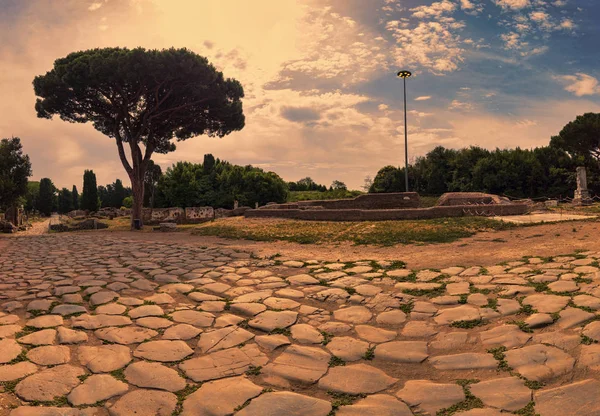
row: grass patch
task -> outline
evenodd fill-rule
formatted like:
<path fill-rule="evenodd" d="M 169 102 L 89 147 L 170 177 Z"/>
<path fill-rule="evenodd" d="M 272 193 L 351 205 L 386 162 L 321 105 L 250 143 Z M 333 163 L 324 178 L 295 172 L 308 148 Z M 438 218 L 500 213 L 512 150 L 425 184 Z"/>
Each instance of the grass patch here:
<path fill-rule="evenodd" d="M 450 326 L 453 327 L 457 328 L 470 329 L 475 327 L 480 326 L 485 324 L 485 321 L 481 319 L 476 319 L 478 320 L 464 320 L 452 322 Z"/>
<path fill-rule="evenodd" d="M 528 405 L 521 409 L 514 412 L 515 415 L 526 416 L 539 416 L 539 414 L 535 413 L 535 404 L 532 400 Z"/>
<path fill-rule="evenodd" d="M 585 335 L 581 334 L 581 344 L 586 345 L 592 345 L 590 344 L 598 343 L 599 342 Z"/>
<path fill-rule="evenodd" d="M 296 220 L 274 219 L 225 218 L 197 226 L 193 231 L 194 234 L 227 238 L 260 241 L 288 241 L 303 244 L 314 244 L 336 242 L 351 242 L 357 245 L 366 245 L 389 246 L 400 244 L 429 243 L 447 243 L 471 236 L 478 232 L 485 231 L 514 229 L 517 225 L 486 218 L 473 216 L 469 217 L 443 218 L 423 220 L 347 222 L 305 221 Z"/>
<path fill-rule="evenodd" d="M 328 367 L 345 366 L 345 361 L 340 358 L 336 356 L 331 356 L 331 357 L 328 364 L 330 366 Z"/>
<path fill-rule="evenodd" d="M 185 388 L 174 393 L 177 397 L 177 404 L 171 415 L 171 416 L 175 416 L 180 415 L 183 410 L 183 403 L 186 397 L 193 393 L 201 387 L 201 384 L 197 384 L 193 385 L 188 383 Z"/>
<path fill-rule="evenodd" d="M 274 328 L 270 333 L 270 335 L 280 334 L 288 336 L 291 336 L 291 331 L 287 328 Z"/>
<path fill-rule="evenodd" d="M 506 323 L 510 324 L 517 325 L 521 331 L 525 332 L 526 333 L 532 333 L 534 332 L 529 326 L 526 322 L 522 321 L 510 321 Z"/>
<path fill-rule="evenodd" d="M 367 396 L 365 394 L 361 394 L 355 395 L 344 393 L 340 393 L 328 391 L 327 394 L 331 396 L 334 399 L 331 403 L 332 407 L 332 411 L 327 416 L 333 416 L 338 409 L 343 406 L 351 405 L 359 399 Z"/>
<path fill-rule="evenodd" d="M 375 347 L 369 347 L 363 356 L 363 359 L 368 360 L 373 360 L 375 356 Z"/>
<path fill-rule="evenodd" d="M 410 314 L 414 306 L 413 302 L 408 302 L 410 303 L 402 304 L 398 307 L 401 311 L 408 315 Z"/>
<path fill-rule="evenodd" d="M 333 339 L 334 335 L 325 331 L 319 331 L 323 337 L 323 341 L 320 343 L 324 346 L 325 346 Z"/>
<path fill-rule="evenodd" d="M 251 365 L 250 369 L 245 372 L 246 375 L 251 376 L 257 376 L 261 374 L 262 366 L 256 366 L 258 367 L 252 366 Z"/>
<path fill-rule="evenodd" d="M 492 354 L 494 358 L 498 361 L 498 370 L 503 371 L 511 371 L 512 369 L 508 364 L 505 358 L 506 347 L 502 346 L 487 350 L 487 352 Z"/>
<path fill-rule="evenodd" d="M 114 377 L 115 379 L 126 382 L 126 380 L 123 369 L 120 369 L 110 372 L 110 375 Z"/>
<path fill-rule="evenodd" d="M 465 396 L 465 400 L 455 404 L 453 406 L 443 409 L 439 410 L 436 414 L 436 416 L 449 416 L 453 415 L 458 412 L 462 412 L 477 408 L 483 408 L 484 406 L 483 402 L 472 394 L 469 388 L 470 384 L 474 384 L 479 382 L 479 380 L 457 380 L 457 384 L 459 384 L 463 389 Z"/>

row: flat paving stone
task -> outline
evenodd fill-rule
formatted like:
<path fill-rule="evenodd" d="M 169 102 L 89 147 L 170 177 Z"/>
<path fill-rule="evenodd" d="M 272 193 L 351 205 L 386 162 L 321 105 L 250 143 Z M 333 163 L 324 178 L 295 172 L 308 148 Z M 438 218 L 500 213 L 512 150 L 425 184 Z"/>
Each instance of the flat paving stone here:
<path fill-rule="evenodd" d="M 534 294 L 526 297 L 523 301 L 523 305 L 528 305 L 539 312 L 544 313 L 553 313 L 558 312 L 568 305 L 570 298 L 565 296 L 542 294 Z"/>
<path fill-rule="evenodd" d="M 426 342 L 418 341 L 394 341 L 386 343 L 380 344 L 375 348 L 375 357 L 382 360 L 391 361 L 402 363 L 419 363 L 424 361 L 429 356 Z"/>
<path fill-rule="evenodd" d="M 81 382 L 78 377 L 85 373 L 83 369 L 66 364 L 43 370 L 27 377 L 18 383 L 15 388 L 15 393 L 24 400 L 31 401 L 52 401 L 56 398 L 62 397 L 66 395 Z"/>
<path fill-rule="evenodd" d="M 170 314 L 174 322 L 180 323 L 184 323 L 198 327 L 207 327 L 211 326 L 214 321 L 214 314 L 207 312 L 203 312 L 191 310 L 186 310 L 182 311 L 177 311 Z"/>
<path fill-rule="evenodd" d="M 126 345 L 144 342 L 158 335 L 158 332 L 147 328 L 143 328 L 135 326 L 128 327 L 113 327 L 103 328 L 95 331 L 94 334 L 97 338 L 114 343 Z"/>
<path fill-rule="evenodd" d="M 172 340 L 189 340 L 194 338 L 198 336 L 202 331 L 202 330 L 191 325 L 187 324 L 179 324 L 170 327 L 165 330 L 162 338 Z"/>
<path fill-rule="evenodd" d="M 367 323 L 372 317 L 372 312 L 364 306 L 352 306 L 336 310 L 333 314 L 334 319 L 341 321 L 350 323 L 355 324 L 360 324 Z"/>
<path fill-rule="evenodd" d="M 19 356 L 23 350 L 23 349 L 15 340 L 11 339 L 2 339 L 0 342 L 0 364 L 8 363 Z"/>
<path fill-rule="evenodd" d="M 426 380 L 411 380 L 406 382 L 403 388 L 396 393 L 396 396 L 415 410 L 415 413 L 421 412 L 426 414 L 435 415 L 439 410 L 448 408 L 464 400 L 465 396 L 462 387 L 456 384 L 446 384 L 436 383 Z"/>
<path fill-rule="evenodd" d="M 73 406 L 89 405 L 112 398 L 112 397 L 121 395 L 127 392 L 129 388 L 127 383 L 120 381 L 109 375 L 103 374 L 96 374 L 87 378 L 83 383 L 72 390 L 67 397 L 67 399 Z"/>
<path fill-rule="evenodd" d="M 9 365 L 4 365 L 0 366 L 0 382 L 10 381 L 17 380 L 23 378 L 28 375 L 32 374 L 38 371 L 38 367 L 34 364 L 30 362 L 26 361 L 22 361 L 15 364 Z"/>
<path fill-rule="evenodd" d="M 233 326 L 211 331 L 206 331 L 200 336 L 197 347 L 204 353 L 213 352 L 233 347 L 246 342 L 254 338 L 254 334 L 242 328 Z"/>
<path fill-rule="evenodd" d="M 429 363 L 438 370 L 464 370 L 487 369 L 496 369 L 498 365 L 497 362 L 491 354 L 477 353 L 465 353 L 459 354 L 431 357 Z"/>
<path fill-rule="evenodd" d="M 472 394 L 482 400 L 485 405 L 491 407 L 507 411 L 516 411 L 525 407 L 532 400 L 532 394 L 530 389 L 525 386 L 524 381 L 516 377 L 507 377 L 498 379 L 484 381 L 472 384 L 469 386 Z"/>
<path fill-rule="evenodd" d="M 263 394 L 250 402 L 250 404 L 237 413 L 236 416 L 280 416 L 284 415 L 289 416 L 327 416 L 332 409 L 331 404 L 327 401 L 291 392 L 274 392 Z"/>
<path fill-rule="evenodd" d="M 487 331 L 484 331 L 479 334 L 482 344 L 486 346 L 502 346 L 509 348 L 519 347 L 524 345 L 533 337 L 530 335 L 521 331 L 517 325 L 503 325 L 491 329 Z"/>
<path fill-rule="evenodd" d="M 78 358 L 80 363 L 85 366 L 94 373 L 104 373 L 114 371 L 125 367 L 132 359 L 130 351 L 128 347 L 120 345 L 102 345 L 98 346 L 78 346 Z"/>
<path fill-rule="evenodd" d="M 254 398 L 262 393 L 263 388 L 253 383 L 246 378 L 242 377 L 233 377 L 204 383 L 198 390 L 187 397 L 184 402 L 182 416 L 226 416 L 231 414 L 249 400 Z"/>
<path fill-rule="evenodd" d="M 42 346 L 31 349 L 27 353 L 27 358 L 32 362 L 36 364 L 45 366 L 54 365 L 65 364 L 69 362 L 71 358 L 70 349 L 65 346 Z"/>
<path fill-rule="evenodd" d="M 263 331 L 268 332 L 281 328 L 286 328 L 292 325 L 296 322 L 298 316 L 298 312 L 288 311 L 283 311 L 279 312 L 273 311 L 265 311 L 256 316 L 256 317 L 248 322 L 248 325 L 253 328 L 259 329 Z"/>
<path fill-rule="evenodd" d="M 318 383 L 319 388 L 328 391 L 355 395 L 360 394 L 370 394 L 379 392 L 390 387 L 399 380 L 389 376 L 381 370 L 366 364 L 354 364 L 356 365 L 340 366 L 331 368 L 326 376 L 322 377 Z"/>
<path fill-rule="evenodd" d="M 44 330 L 40 330 L 24 336 L 17 339 L 18 342 L 22 344 L 35 345 L 51 345 L 56 342 L 57 330 L 53 329 L 46 329 Z"/>
<path fill-rule="evenodd" d="M 110 416 L 129 416 L 134 415 L 171 416 L 177 405 L 177 397 L 173 393 L 154 390 L 139 389 L 128 393 L 119 398 L 113 406 L 109 408 Z"/>
<path fill-rule="evenodd" d="M 138 358 L 142 358 L 154 361 L 167 362 L 174 362 L 179 361 L 188 356 L 193 354 L 193 350 L 183 341 L 177 340 L 160 340 L 156 341 L 151 341 L 140 344 L 134 351 L 133 355 Z"/>
<path fill-rule="evenodd" d="M 386 394 L 374 394 L 362 399 L 351 405 L 346 406 L 342 406 L 336 411 L 336 416 L 365 416 L 369 415 L 378 416 L 413 416 L 413 414 L 408 406 L 394 397 Z"/>
<path fill-rule="evenodd" d="M 543 345 L 533 345 L 505 352 L 505 358 L 509 366 L 528 379 L 539 381 L 548 380 L 561 375 L 565 374 L 573 368 L 575 360 L 570 355 L 555 347 Z"/>
<path fill-rule="evenodd" d="M 256 345 L 249 344 L 241 348 L 234 347 L 187 360 L 179 364 L 179 368 L 193 381 L 200 382 L 228 377 L 242 374 L 252 367 L 260 367 L 265 365 L 269 360 L 267 356 L 260 351 Z"/>
<path fill-rule="evenodd" d="M 534 395 L 534 399 L 536 404 L 535 409 L 540 416 L 556 416 L 558 408 L 561 416 L 581 416 L 585 415 L 594 416 L 600 415 L 600 398 L 597 394 L 600 388 L 600 381 L 592 379 L 585 380 L 551 389 L 537 390 Z"/>
<path fill-rule="evenodd" d="M 369 348 L 369 343 L 350 337 L 335 337 L 326 345 L 326 349 L 333 355 L 345 361 L 357 361 L 363 358 Z"/>
<path fill-rule="evenodd" d="M 290 381 L 310 384 L 315 382 L 327 372 L 330 355 L 319 348 L 291 345 L 280 355 L 272 362 L 263 368 L 264 373 L 280 377 Z"/>
<path fill-rule="evenodd" d="M 106 327 L 131 325 L 132 323 L 129 317 L 122 316 L 116 315 L 93 315 L 85 314 L 76 317 L 72 319 L 72 326 L 75 328 L 82 328 L 90 330 L 93 330 Z"/>
<path fill-rule="evenodd" d="M 179 375 L 177 371 L 158 363 L 141 361 L 130 364 L 124 371 L 124 375 L 128 383 L 132 384 L 138 387 L 164 390 L 174 392 L 184 389 L 186 385 L 186 380 Z"/>

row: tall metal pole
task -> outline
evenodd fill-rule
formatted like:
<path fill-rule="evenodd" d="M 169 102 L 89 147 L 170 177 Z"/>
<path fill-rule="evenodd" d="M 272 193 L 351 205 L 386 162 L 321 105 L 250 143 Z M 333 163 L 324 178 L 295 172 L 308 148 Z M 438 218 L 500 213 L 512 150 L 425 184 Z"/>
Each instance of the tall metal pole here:
<path fill-rule="evenodd" d="M 405 141 L 405 186 L 406 192 L 409 192 L 408 168 L 408 152 L 407 129 L 407 114 L 406 91 L 406 77 L 403 77 L 404 83 L 404 119 Z"/>

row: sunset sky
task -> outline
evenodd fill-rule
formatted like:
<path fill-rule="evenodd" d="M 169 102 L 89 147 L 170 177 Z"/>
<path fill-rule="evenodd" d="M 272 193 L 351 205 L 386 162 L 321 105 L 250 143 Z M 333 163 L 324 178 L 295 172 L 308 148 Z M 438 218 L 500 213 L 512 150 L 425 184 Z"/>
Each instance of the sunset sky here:
<path fill-rule="evenodd" d="M 374 176 L 381 166 L 404 164 L 402 85 L 395 75 L 398 69 L 409 69 L 415 75 L 408 80 L 408 105 L 409 157 L 421 156 L 437 145 L 454 148 L 475 145 L 491 148 L 547 146 L 551 135 L 557 134 L 564 124 L 585 112 L 600 112 L 600 24 L 600 0 L 365 0 L 0 0 L 0 137 L 21 136 L 25 152 L 31 156 L 34 180 L 49 176 L 58 187 L 82 186 L 83 169 L 94 169 L 100 185 L 112 182 L 117 178 L 127 179 L 113 141 L 88 125 L 36 119 L 32 78 L 51 69 L 54 60 L 76 50 L 111 46 L 157 48 L 186 47 L 208 58 L 225 76 L 239 79 L 245 90 L 246 128 L 223 138 L 198 137 L 179 144 L 175 152 L 153 157 L 164 169 L 180 160 L 201 161 L 205 152 L 237 164 L 250 164 L 279 173 L 286 181 L 308 176 L 328 186 L 334 179 L 346 182 L 351 188 L 360 188 L 366 175 Z"/>

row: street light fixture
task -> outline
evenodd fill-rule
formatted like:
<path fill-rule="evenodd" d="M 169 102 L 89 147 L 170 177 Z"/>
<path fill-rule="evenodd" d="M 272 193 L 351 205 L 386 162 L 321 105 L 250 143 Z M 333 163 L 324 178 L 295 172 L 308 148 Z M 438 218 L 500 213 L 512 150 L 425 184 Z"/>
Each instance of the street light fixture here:
<path fill-rule="evenodd" d="M 405 186 L 406 192 L 409 192 L 408 171 L 408 152 L 407 129 L 407 115 L 406 106 L 407 108 L 406 101 L 406 79 L 412 75 L 411 71 L 403 70 L 398 72 L 397 76 L 403 78 L 404 86 L 404 118 L 405 140 Z"/>

